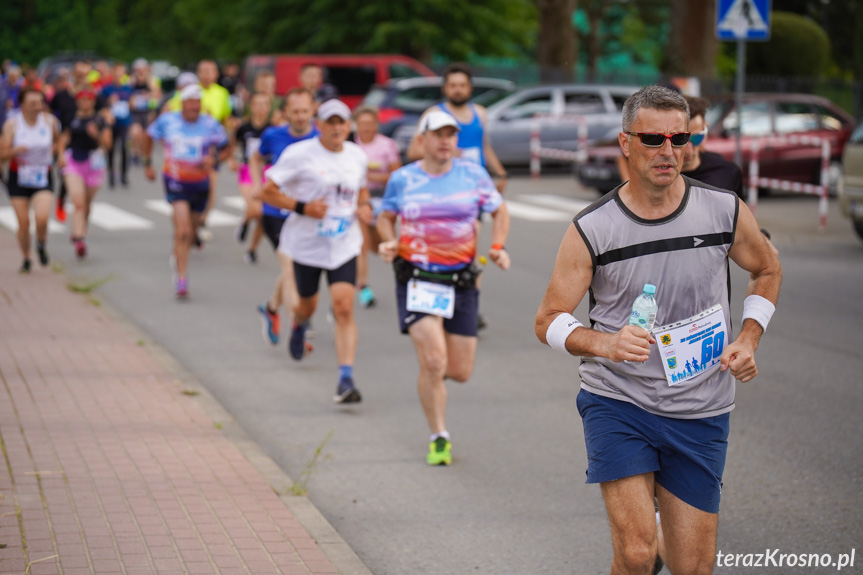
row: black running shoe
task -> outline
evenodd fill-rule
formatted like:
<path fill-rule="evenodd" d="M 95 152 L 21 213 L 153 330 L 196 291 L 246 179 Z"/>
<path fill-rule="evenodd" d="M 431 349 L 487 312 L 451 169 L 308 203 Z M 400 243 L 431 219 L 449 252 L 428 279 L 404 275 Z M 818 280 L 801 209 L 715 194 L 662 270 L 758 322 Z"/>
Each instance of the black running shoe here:
<path fill-rule="evenodd" d="M 50 261 L 49 257 L 47 253 L 45 244 L 41 242 L 37 242 L 37 249 L 39 257 L 40 263 L 43 266 L 47 266 Z"/>
<path fill-rule="evenodd" d="M 361 402 L 361 396 L 358 390 L 357 390 L 351 377 L 344 377 L 340 379 L 336 394 L 332 400 L 336 403 L 357 403 Z"/>
<path fill-rule="evenodd" d="M 19 273 L 23 274 L 27 274 L 30 272 L 31 268 L 31 260 L 29 259 L 24 259 L 22 263 L 20 270 L 19 268 Z"/>

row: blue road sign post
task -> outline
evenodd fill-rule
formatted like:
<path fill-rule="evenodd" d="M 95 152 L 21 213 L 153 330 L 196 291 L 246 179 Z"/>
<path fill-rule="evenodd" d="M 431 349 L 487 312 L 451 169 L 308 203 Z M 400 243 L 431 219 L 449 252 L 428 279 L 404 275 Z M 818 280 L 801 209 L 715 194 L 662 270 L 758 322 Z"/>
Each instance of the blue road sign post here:
<path fill-rule="evenodd" d="M 737 71 L 735 84 L 737 120 L 735 161 L 743 170 L 741 144 L 742 118 L 742 95 L 744 90 L 745 68 L 745 42 L 750 41 L 766 41 L 770 39 L 771 0 L 717 0 L 716 21 L 716 36 L 720 40 L 737 42 Z"/>

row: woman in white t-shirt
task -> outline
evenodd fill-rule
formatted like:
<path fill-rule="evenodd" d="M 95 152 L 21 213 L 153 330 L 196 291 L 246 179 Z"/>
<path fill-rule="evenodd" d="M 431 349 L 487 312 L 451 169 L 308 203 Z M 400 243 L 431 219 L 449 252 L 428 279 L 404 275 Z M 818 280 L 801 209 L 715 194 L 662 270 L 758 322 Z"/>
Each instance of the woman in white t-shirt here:
<path fill-rule="evenodd" d="M 361 106 L 354 111 L 353 117 L 356 125 L 355 142 L 368 156 L 368 183 L 374 215 L 378 212 L 390 174 L 402 165 L 397 143 L 392 139 L 379 133 L 378 109 L 367 106 Z M 364 239 L 363 248 L 358 260 L 358 284 L 360 305 L 365 308 L 372 307 L 375 303 L 374 293 L 367 283 L 368 273 L 368 252 L 377 253 L 380 238 L 377 232 L 375 218 L 368 225 L 361 226 Z"/>
<path fill-rule="evenodd" d="M 278 249 L 292 257 L 299 300 L 294 307 L 294 322 L 288 349 L 294 359 L 301 360 L 308 349 L 305 340 L 308 322 L 317 307 L 320 276 L 326 272 L 336 327 L 335 345 L 338 358 L 340 377 L 334 401 L 341 403 L 359 402 L 361 397 L 353 382 L 352 371 L 358 338 L 353 308 L 355 292 L 357 256 L 361 253 L 362 239 L 359 222 L 368 223 L 372 216 L 366 177 L 368 159 L 359 146 L 346 140 L 350 130 L 351 113 L 349 108 L 339 100 L 330 100 L 321 104 L 318 110 L 317 126 L 321 136 L 295 143 L 287 147 L 267 173 L 261 196 L 263 202 L 295 212 L 283 224 Z"/>
<path fill-rule="evenodd" d="M 18 229 L 17 236 L 23 259 L 20 273 L 27 273 L 31 270 L 30 249 L 30 208 L 32 204 L 36 225 L 37 252 L 42 266 L 48 266 L 49 259 L 46 249 L 48 223 L 53 202 L 53 189 L 52 166 L 54 157 L 58 156 L 58 163 L 62 166 L 59 122 L 53 115 L 43 112 L 44 96 L 39 90 L 24 88 L 19 94 L 20 111 L 5 122 L 0 139 L 0 165 L 10 160 L 8 188 L 11 203 L 17 217 Z"/>

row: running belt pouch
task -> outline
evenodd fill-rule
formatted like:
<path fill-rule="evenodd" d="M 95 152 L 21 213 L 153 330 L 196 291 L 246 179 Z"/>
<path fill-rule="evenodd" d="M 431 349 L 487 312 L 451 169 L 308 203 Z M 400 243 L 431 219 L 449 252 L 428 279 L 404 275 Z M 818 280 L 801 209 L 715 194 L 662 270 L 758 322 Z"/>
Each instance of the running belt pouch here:
<path fill-rule="evenodd" d="M 406 285 L 413 278 L 439 284 L 454 286 L 459 289 L 470 289 L 475 286 L 477 278 L 482 270 L 475 263 L 460 270 L 455 271 L 451 273 L 443 273 L 437 274 L 423 271 L 402 258 L 396 258 L 393 262 L 393 266 L 398 284 Z"/>

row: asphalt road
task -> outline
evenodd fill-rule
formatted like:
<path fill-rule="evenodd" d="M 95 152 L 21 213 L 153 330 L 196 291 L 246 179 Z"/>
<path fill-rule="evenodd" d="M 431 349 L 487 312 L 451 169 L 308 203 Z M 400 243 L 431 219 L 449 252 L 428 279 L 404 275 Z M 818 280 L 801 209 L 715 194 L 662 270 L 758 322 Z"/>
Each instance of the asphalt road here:
<path fill-rule="evenodd" d="M 291 360 L 284 347 L 264 343 L 255 307 L 269 295 L 278 266 L 267 244 L 262 244 L 257 265 L 245 264 L 231 225 L 238 215 L 233 174 L 223 169 L 219 186 L 224 226 L 214 227 L 215 239 L 191 258 L 189 302 L 175 302 L 169 274 L 170 222 L 158 209 L 161 187 L 145 182 L 136 168 L 130 189 L 101 190 L 98 200 L 144 219 L 149 228 L 109 230 L 93 225 L 86 261 L 76 261 L 64 230 L 51 234 L 49 250 L 71 279 L 82 285 L 108 278 L 94 293 L 120 310 L 197 376 L 235 419 L 292 478 L 305 479 L 310 498 L 374 573 L 607 574 L 611 556 L 610 537 L 598 486 L 584 485 L 586 461 L 581 424 L 575 407 L 578 363 L 537 343 L 531 325 L 569 217 L 596 194 L 580 189 L 569 176 L 512 179 L 506 196 L 519 205 L 507 246 L 514 260 L 511 271 L 487 270 L 481 306 L 491 325 L 480 339 L 475 374 L 467 385 L 450 384 L 448 426 L 453 436 L 455 461 L 451 468 L 429 468 L 423 463 L 429 437 L 414 386 L 418 368 L 409 338 L 398 334 L 391 271 L 373 257 L 370 275 L 380 303 L 374 309 L 357 311 L 361 341 L 354 375 L 365 400 L 356 407 L 339 407 L 331 403 L 337 376 L 331 326 L 324 317 L 328 304 L 324 297 L 314 321 L 316 352 L 299 364 Z M 843 553 L 862 546 L 863 520 L 859 511 L 863 463 L 860 416 L 863 405 L 863 356 L 860 352 L 863 316 L 863 247 L 832 201 L 827 232 L 819 233 L 816 200 L 776 195 L 761 201 L 757 215 L 780 249 L 786 278 L 777 312 L 757 354 L 761 373 L 754 382 L 739 385 L 724 483 L 718 548 L 725 553 Z M 747 277 L 736 269 L 732 279 L 734 317 L 740 318 Z M 0 227 L 0 242 L 15 241 L 12 232 Z M 861 572 L 863 549 L 857 549 L 857 565 L 851 572 Z M 323 454 L 312 469 L 309 464 L 319 446 Z M 788 567 L 753 570 L 788 574 Z M 715 573 L 742 573 L 739 568 L 718 568 Z M 585 301 L 575 314 L 587 318 Z M 801 573 L 834 572 L 808 568 Z"/>

